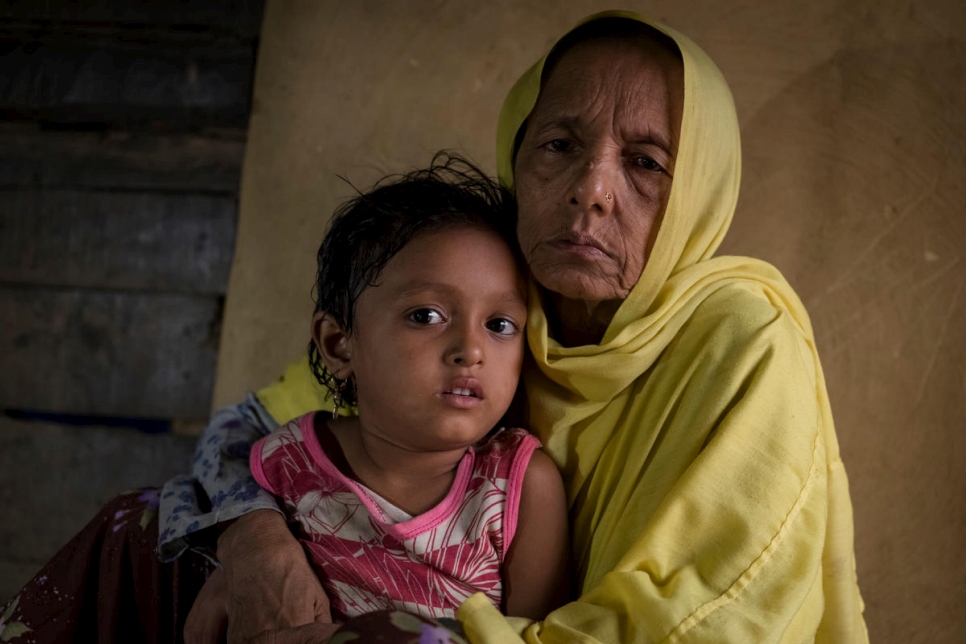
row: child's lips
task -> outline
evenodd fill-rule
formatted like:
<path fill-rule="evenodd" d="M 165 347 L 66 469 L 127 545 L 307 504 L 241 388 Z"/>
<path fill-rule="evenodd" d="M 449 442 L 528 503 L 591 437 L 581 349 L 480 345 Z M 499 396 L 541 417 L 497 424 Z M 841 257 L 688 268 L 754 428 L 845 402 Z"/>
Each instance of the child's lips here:
<path fill-rule="evenodd" d="M 445 389 L 440 394 L 441 398 L 448 403 L 458 408 L 466 409 L 474 407 L 482 403 L 484 398 L 482 386 L 476 378 L 460 378 L 455 380 Z"/>

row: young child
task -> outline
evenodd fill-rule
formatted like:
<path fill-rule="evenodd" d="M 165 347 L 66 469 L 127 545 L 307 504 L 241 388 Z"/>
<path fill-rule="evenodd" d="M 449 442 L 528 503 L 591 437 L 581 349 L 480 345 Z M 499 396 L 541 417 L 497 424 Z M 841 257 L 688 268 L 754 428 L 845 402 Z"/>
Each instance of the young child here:
<path fill-rule="evenodd" d="M 336 412 L 315 412 L 292 421 L 255 444 L 249 460 L 255 479 L 279 498 L 327 592 L 335 621 L 384 609 L 398 609 L 433 618 L 453 618 L 461 602 L 480 591 L 508 614 L 539 619 L 566 601 L 569 588 L 566 503 L 561 477 L 534 437 L 521 429 L 501 429 L 501 421 L 515 396 L 523 360 L 527 288 L 513 239 L 514 213 L 512 197 L 464 161 L 445 156 L 435 158 L 432 167 L 380 185 L 339 208 L 318 253 L 317 309 L 313 319 L 310 358 L 316 378 L 331 392 Z M 344 404 L 357 410 L 355 415 L 335 416 Z"/>

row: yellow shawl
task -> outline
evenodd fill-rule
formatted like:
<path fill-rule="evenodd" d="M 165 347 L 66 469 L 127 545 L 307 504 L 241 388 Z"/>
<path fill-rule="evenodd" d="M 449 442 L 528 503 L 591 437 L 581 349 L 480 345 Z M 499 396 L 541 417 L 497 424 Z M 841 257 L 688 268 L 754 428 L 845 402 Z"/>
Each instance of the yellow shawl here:
<path fill-rule="evenodd" d="M 651 24 L 677 42 L 684 62 L 685 101 L 676 170 L 667 210 L 645 270 L 598 345 L 564 348 L 548 336 L 547 320 L 534 294 L 528 325 L 529 344 L 538 368 L 525 375 L 532 427 L 563 472 L 571 505 L 574 556 L 580 598 L 523 630 L 524 639 L 531 642 L 778 641 L 860 641 L 867 639 L 855 576 L 850 499 L 807 312 L 776 268 L 748 258 L 712 257 L 729 225 L 737 198 L 740 175 L 740 141 L 732 97 L 719 71 L 699 48 L 680 34 L 627 12 L 610 12 L 592 17 L 619 16 Z M 518 81 L 504 104 L 498 136 L 499 173 L 505 182 L 512 183 L 512 145 L 517 131 L 537 100 L 543 63 L 539 62 Z M 459 614 L 473 642 L 506 642 L 509 623 L 477 600 L 466 603 Z"/>
<path fill-rule="evenodd" d="M 532 291 L 528 338 L 537 368 L 525 374 L 531 426 L 563 473 L 571 507 L 572 543 L 579 597 L 538 623 L 503 616 L 479 595 L 461 606 L 459 618 L 473 643 L 557 642 L 861 642 L 867 639 L 855 573 L 851 503 L 809 320 L 799 299 L 774 267 L 750 258 L 712 256 L 727 230 L 736 203 L 740 176 L 740 141 L 732 97 L 718 69 L 696 45 L 676 32 L 627 12 L 609 12 L 591 17 L 618 16 L 649 23 L 675 40 L 684 60 L 685 101 L 675 176 L 667 209 L 645 271 L 598 345 L 564 348 L 551 338 L 536 289 Z M 543 59 L 519 79 L 504 104 L 498 135 L 499 175 L 512 187 L 512 147 L 515 134 L 537 101 Z M 320 405 L 304 360 L 287 370 L 284 382 L 259 392 L 259 398 L 280 422 Z"/>

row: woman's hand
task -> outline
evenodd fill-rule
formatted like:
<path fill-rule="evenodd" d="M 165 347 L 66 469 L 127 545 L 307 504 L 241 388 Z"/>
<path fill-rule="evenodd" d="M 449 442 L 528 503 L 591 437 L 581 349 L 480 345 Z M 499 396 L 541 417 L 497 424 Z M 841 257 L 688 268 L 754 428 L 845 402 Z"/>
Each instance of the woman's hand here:
<path fill-rule="evenodd" d="M 315 623 L 302 626 L 271 631 L 267 631 L 252 639 L 245 644 L 321 644 L 328 641 L 330 637 L 340 626 L 339 624 L 325 623 Z"/>
<path fill-rule="evenodd" d="M 228 625 L 229 601 L 226 576 L 223 569 L 216 569 L 209 577 L 198 594 L 187 617 L 184 630 L 184 639 L 186 644 L 219 644 L 224 641 Z"/>
<path fill-rule="evenodd" d="M 229 642 L 246 642 L 263 634 L 268 635 L 272 632 L 317 623 L 331 623 L 331 618 L 328 599 L 301 546 L 290 532 L 282 516 L 272 510 L 258 510 L 242 517 L 225 530 L 218 541 L 218 557 L 224 567 L 227 594 L 228 620 L 227 634 Z M 267 642 L 301 641 L 276 638 L 255 640 Z"/>
<path fill-rule="evenodd" d="M 465 639 L 438 621 L 397 610 L 381 610 L 354 617 L 340 627 L 339 625 L 318 623 L 292 629 L 285 629 L 264 633 L 248 644 L 321 644 L 328 641 L 332 635 L 339 634 L 339 641 L 354 642 L 406 643 L 415 641 L 445 644 L 467 644 Z"/>
<path fill-rule="evenodd" d="M 223 569 L 217 569 L 211 574 L 199 593 L 186 620 L 184 638 L 186 644 L 223 644 L 228 628 L 229 598 L 226 575 Z M 297 627 L 266 631 L 248 640 L 243 640 L 250 644 L 317 644 L 325 641 L 339 628 L 339 624 L 317 622 Z"/>

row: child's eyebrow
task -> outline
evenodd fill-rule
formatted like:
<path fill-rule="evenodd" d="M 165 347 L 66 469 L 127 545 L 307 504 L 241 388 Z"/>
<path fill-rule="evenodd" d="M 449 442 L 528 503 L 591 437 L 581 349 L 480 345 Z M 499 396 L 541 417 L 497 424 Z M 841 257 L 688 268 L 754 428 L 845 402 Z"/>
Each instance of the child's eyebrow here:
<path fill-rule="evenodd" d="M 429 281 L 413 282 L 408 285 L 397 292 L 397 297 L 400 298 L 426 291 L 437 291 L 456 292 L 458 289 L 453 285 Z"/>
<path fill-rule="evenodd" d="M 460 289 L 454 285 L 437 282 L 428 281 L 413 283 L 402 289 L 397 292 L 395 299 L 401 299 L 428 291 L 433 292 L 443 292 L 454 295 L 460 294 Z M 511 289 L 499 294 L 496 299 L 500 301 L 514 302 L 526 306 L 527 298 L 515 289 Z"/>

